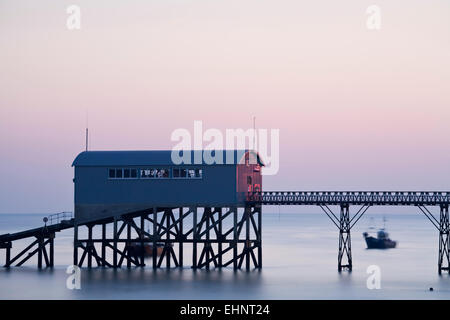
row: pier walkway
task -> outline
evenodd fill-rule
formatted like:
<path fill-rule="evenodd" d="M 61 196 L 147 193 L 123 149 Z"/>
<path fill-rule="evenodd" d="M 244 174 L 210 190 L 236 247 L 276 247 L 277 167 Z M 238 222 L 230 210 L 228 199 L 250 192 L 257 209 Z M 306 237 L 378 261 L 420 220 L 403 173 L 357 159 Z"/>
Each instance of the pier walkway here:
<path fill-rule="evenodd" d="M 183 244 L 190 243 L 193 247 L 193 268 L 209 268 L 210 263 L 217 267 L 225 267 L 232 264 L 235 269 L 241 268 L 244 262 L 248 270 L 251 263 L 257 268 L 262 268 L 262 229 L 261 207 L 265 205 L 286 205 L 319 206 L 338 229 L 338 271 L 345 269 L 351 271 L 353 266 L 351 247 L 351 230 L 371 206 L 410 206 L 417 207 L 419 213 L 423 213 L 438 231 L 438 274 L 445 270 L 450 272 L 450 221 L 449 216 L 450 192 L 410 191 L 264 191 L 247 195 L 246 207 L 239 213 L 239 208 L 205 207 L 198 220 L 196 208 L 150 208 L 146 210 L 86 223 L 78 223 L 65 213 L 49 216 L 45 226 L 11 234 L 0 235 L 0 249 L 6 249 L 6 267 L 22 265 L 37 253 L 39 269 L 45 263 L 48 268 L 54 265 L 54 243 L 55 233 L 67 229 L 74 228 L 74 264 L 82 266 L 87 256 L 87 266 L 91 268 L 93 257 L 99 266 L 108 267 L 120 267 L 125 260 L 127 265 L 144 266 L 144 252 L 137 254 L 134 248 L 136 243 L 152 243 L 154 249 L 159 243 L 163 245 L 161 256 L 157 257 L 156 249 L 152 252 L 154 269 L 160 266 L 166 260 L 166 267 L 170 267 L 172 260 L 177 268 L 183 266 Z M 14 241 L 28 238 L 34 241 L 11 259 L 11 248 Z M 78 229 L 81 225 L 88 227 L 88 239 L 78 239 Z M 92 229 L 98 225 L 102 225 L 102 239 L 94 239 Z M 113 223 L 113 235 L 110 239 L 106 235 L 107 223 Z M 113 261 L 107 262 L 106 248 L 112 249 Z M 152 225 L 152 231 L 143 229 L 145 220 Z M 189 228 L 183 229 L 184 222 L 189 217 Z M 199 257 L 197 257 L 197 245 L 202 246 Z M 84 250 L 82 256 L 78 260 L 78 249 Z M 131 238 L 132 230 L 137 234 L 137 238 Z M 101 245 L 100 254 L 94 244 Z M 178 245 L 178 253 L 173 248 L 174 243 Z M 350 207 L 356 207 L 352 214 Z M 332 206 L 337 206 L 338 210 L 333 210 Z M 123 248 L 118 248 L 118 243 L 122 244 Z M 137 223 L 134 218 L 141 218 Z M 231 258 L 224 260 L 231 253 Z M 45 249 L 48 244 L 49 252 Z M 127 234 L 125 238 L 120 235 Z"/>

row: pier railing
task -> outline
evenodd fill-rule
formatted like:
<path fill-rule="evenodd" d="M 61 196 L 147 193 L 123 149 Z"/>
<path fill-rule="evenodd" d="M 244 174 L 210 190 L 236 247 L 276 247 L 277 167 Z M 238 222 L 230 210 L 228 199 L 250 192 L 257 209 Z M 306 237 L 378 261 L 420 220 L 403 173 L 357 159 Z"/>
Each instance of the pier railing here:
<path fill-rule="evenodd" d="M 63 221 L 68 221 L 72 219 L 73 217 L 73 213 L 71 212 L 59 212 L 61 213 L 52 214 L 44 218 L 44 222 L 48 225 L 51 225 L 60 223 Z"/>
<path fill-rule="evenodd" d="M 264 192 L 249 193 L 246 200 L 251 203 L 258 203 L 266 205 L 338 205 L 342 204 L 359 205 L 433 205 L 450 204 L 450 192 L 408 191 L 316 191 L 262 191 Z"/>

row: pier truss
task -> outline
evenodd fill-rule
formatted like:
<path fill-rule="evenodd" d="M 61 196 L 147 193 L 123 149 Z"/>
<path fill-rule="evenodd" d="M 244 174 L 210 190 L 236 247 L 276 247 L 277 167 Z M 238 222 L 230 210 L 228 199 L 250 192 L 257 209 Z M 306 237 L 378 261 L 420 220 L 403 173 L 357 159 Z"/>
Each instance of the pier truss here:
<path fill-rule="evenodd" d="M 5 267 L 16 266 L 21 266 L 31 258 L 37 254 L 37 264 L 39 268 L 42 268 L 44 261 L 46 267 L 54 267 L 54 241 L 55 233 L 47 233 L 43 232 L 41 235 L 37 235 L 33 238 L 31 243 L 17 254 L 11 258 L 12 241 L 5 242 L 0 244 L 0 248 L 6 249 L 6 258 Z"/>
<path fill-rule="evenodd" d="M 354 191 L 342 192 L 328 191 L 314 192 L 272 191 L 270 192 L 261 192 L 248 195 L 248 203 L 253 203 L 261 205 L 307 205 L 320 207 L 337 228 L 339 232 L 338 239 L 338 271 L 340 272 L 344 269 L 351 271 L 353 266 L 352 262 L 351 239 L 351 230 L 371 206 L 416 206 L 436 228 L 439 234 L 438 257 L 438 273 L 440 274 L 444 271 L 450 272 L 450 240 L 449 236 L 450 230 L 449 216 L 450 192 L 399 192 L 366 191 L 360 192 Z M 439 218 L 436 218 L 437 214 L 433 214 L 430 207 L 439 209 Z M 352 215 L 349 207 L 357 207 L 356 212 Z M 339 214 L 332 210 L 331 206 L 338 206 Z"/>
<path fill-rule="evenodd" d="M 123 267 L 145 266 L 145 245 L 151 245 L 151 264 L 153 268 L 167 267 L 183 267 L 186 256 L 191 257 L 192 268 L 199 269 L 219 268 L 231 266 L 236 269 L 262 268 L 262 222 L 261 209 L 259 205 L 244 207 L 202 207 L 180 208 L 154 208 L 137 213 L 119 216 L 111 220 L 98 221 L 81 225 L 74 224 L 74 265 L 91 267 L 95 266 L 116 268 Z M 79 237 L 84 228 L 85 237 Z"/>
<path fill-rule="evenodd" d="M 0 235 L 0 249 L 5 249 L 6 251 L 5 267 L 20 266 L 32 258 L 37 256 L 37 262 L 38 268 L 42 268 L 44 263 L 46 267 L 54 267 L 54 245 L 55 233 L 64 229 L 71 228 L 72 226 L 71 222 L 64 221 L 57 224 L 28 230 L 12 234 Z M 19 249 L 18 253 L 14 254 L 12 250 L 14 241 L 25 239 L 30 243 L 24 247 Z"/>
<path fill-rule="evenodd" d="M 54 263 L 54 243 L 55 233 L 68 228 L 74 228 L 74 248 L 73 263 L 81 267 L 143 267 L 149 259 L 153 268 L 168 267 L 183 267 L 186 258 L 190 258 L 192 269 L 203 269 L 228 267 L 249 269 L 262 267 L 262 213 L 261 209 L 263 205 L 306 205 L 319 207 L 338 229 L 338 271 L 347 270 L 351 271 L 353 267 L 351 244 L 351 230 L 371 206 L 413 206 L 419 208 L 418 212 L 423 213 L 438 231 L 438 273 L 445 271 L 450 272 L 450 221 L 449 216 L 450 192 L 354 192 L 335 192 L 329 191 L 291 192 L 263 192 L 248 194 L 245 207 L 159 207 L 85 223 L 78 223 L 73 219 L 65 220 L 46 226 L 12 234 L 0 235 L 0 249 L 6 249 L 6 260 L 5 267 L 20 266 L 36 255 L 38 267 L 52 267 Z M 21 239 L 30 239 L 31 243 L 14 255 L 12 251 L 13 243 Z M 143 248 L 150 243 L 153 249 L 151 257 L 146 259 Z"/>

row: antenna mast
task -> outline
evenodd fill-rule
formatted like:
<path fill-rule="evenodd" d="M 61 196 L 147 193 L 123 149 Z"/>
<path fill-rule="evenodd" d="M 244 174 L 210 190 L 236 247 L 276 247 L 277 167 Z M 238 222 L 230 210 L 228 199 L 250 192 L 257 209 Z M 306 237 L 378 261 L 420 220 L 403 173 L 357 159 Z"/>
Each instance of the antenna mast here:
<path fill-rule="evenodd" d="M 257 148 L 256 147 L 256 118 L 257 117 L 253 116 L 253 149 L 255 152 Z"/>
<path fill-rule="evenodd" d="M 85 141 L 86 145 L 86 151 L 88 151 L 88 128 L 86 128 L 86 143 Z"/>
<path fill-rule="evenodd" d="M 85 145 L 86 151 L 88 151 L 89 143 L 89 131 L 88 133 L 89 120 L 88 115 L 89 117 L 88 110 L 86 110 L 86 123 L 85 140 Z"/>

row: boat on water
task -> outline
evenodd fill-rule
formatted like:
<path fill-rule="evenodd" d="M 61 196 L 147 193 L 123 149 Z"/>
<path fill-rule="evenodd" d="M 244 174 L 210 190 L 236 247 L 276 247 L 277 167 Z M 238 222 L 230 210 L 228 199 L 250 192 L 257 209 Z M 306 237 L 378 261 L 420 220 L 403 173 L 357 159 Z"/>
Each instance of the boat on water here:
<path fill-rule="evenodd" d="M 153 255 L 154 250 L 156 250 L 156 254 L 158 257 L 162 255 L 164 250 L 165 244 L 164 242 L 157 242 L 155 245 L 151 242 L 145 242 L 143 243 L 137 238 L 130 244 L 131 254 L 138 257 L 142 256 L 142 253 L 146 258 L 154 256 Z M 150 229 L 147 229 L 147 234 L 149 235 L 150 233 Z M 148 236 L 144 236 L 146 240 L 150 240 Z M 169 245 L 173 247 L 173 243 Z"/>
<path fill-rule="evenodd" d="M 139 242 L 134 242 L 130 244 L 132 249 L 132 254 L 139 256 L 141 256 L 143 251 L 145 257 L 152 257 L 153 255 L 153 251 L 156 250 L 156 252 L 157 256 L 161 256 L 162 253 L 165 245 L 164 243 L 156 243 L 155 249 L 152 243 L 144 243 L 143 245 Z"/>
<path fill-rule="evenodd" d="M 397 241 L 394 241 L 389 238 L 389 234 L 386 232 L 385 225 L 384 227 L 379 229 L 376 235 L 376 237 L 369 235 L 369 233 L 364 231 L 363 236 L 366 242 L 367 248 L 368 249 L 384 249 L 395 248 L 397 244 Z M 384 222 L 386 221 L 384 218 Z M 374 228 L 370 228 L 368 229 L 372 229 Z"/>

